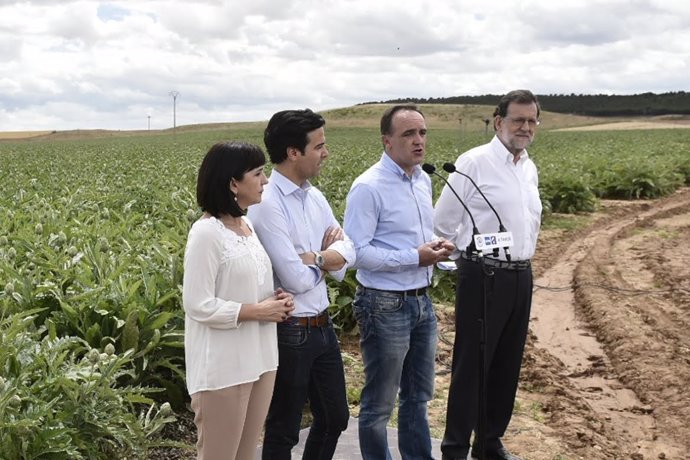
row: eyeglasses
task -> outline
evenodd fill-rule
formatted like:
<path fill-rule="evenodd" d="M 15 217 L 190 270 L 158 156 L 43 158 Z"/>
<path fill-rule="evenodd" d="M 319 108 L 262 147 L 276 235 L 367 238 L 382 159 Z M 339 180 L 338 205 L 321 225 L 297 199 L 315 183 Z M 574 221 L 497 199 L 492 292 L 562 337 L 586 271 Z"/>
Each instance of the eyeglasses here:
<path fill-rule="evenodd" d="M 522 118 L 502 117 L 511 122 L 512 126 L 516 128 L 520 128 L 526 123 L 528 124 L 529 128 L 533 129 L 533 128 L 541 124 L 540 120 L 534 119 Z"/>

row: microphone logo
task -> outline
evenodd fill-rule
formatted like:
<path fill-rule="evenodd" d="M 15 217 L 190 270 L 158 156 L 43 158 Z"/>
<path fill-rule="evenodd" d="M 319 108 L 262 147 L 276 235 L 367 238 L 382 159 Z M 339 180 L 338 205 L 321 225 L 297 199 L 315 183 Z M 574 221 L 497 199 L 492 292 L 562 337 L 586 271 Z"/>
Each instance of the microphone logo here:
<path fill-rule="evenodd" d="M 453 163 L 447 162 L 442 165 L 444 170 L 449 173 L 456 173 L 468 179 L 476 190 L 481 196 L 493 213 L 497 219 L 499 224 L 499 235 L 503 233 L 509 233 L 503 225 L 501 218 L 491 203 L 473 179 L 468 175 L 458 170 Z M 504 238 L 507 243 L 503 248 L 505 252 L 506 258 L 509 262 L 511 260 L 511 256 L 509 248 L 513 244 L 512 235 L 511 233 L 509 238 Z M 495 245 L 495 242 L 487 241 L 486 244 L 480 244 L 483 242 L 475 241 L 478 248 L 481 246 L 494 249 L 494 255 L 498 256 L 498 246 Z"/>
<path fill-rule="evenodd" d="M 476 248 L 481 251 L 492 251 L 497 249 L 510 247 L 514 244 L 512 232 L 497 232 L 499 233 L 479 234 L 474 235 L 474 240 Z"/>

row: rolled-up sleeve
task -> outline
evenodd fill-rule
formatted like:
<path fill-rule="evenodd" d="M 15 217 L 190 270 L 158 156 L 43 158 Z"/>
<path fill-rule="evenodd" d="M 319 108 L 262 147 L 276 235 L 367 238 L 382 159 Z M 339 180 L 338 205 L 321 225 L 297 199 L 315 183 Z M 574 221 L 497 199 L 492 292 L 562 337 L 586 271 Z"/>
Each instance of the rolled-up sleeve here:
<path fill-rule="evenodd" d="M 327 249 L 336 251 L 345 259 L 346 263 L 338 270 L 329 271 L 329 273 L 335 280 L 341 281 L 344 279 L 347 269 L 353 266 L 356 260 L 356 254 L 353 243 L 346 234 L 344 239 L 333 243 Z"/>

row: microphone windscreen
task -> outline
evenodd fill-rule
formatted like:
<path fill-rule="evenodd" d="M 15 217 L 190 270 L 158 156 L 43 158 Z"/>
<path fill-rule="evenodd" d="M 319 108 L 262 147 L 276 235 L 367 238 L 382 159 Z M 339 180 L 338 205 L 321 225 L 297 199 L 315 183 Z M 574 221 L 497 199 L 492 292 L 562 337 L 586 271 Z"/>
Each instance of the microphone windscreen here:
<path fill-rule="evenodd" d="M 456 168 L 453 163 L 447 162 L 443 164 L 443 169 L 447 172 L 451 173 L 456 171 Z"/>
<path fill-rule="evenodd" d="M 432 174 L 434 173 L 436 169 L 433 165 L 428 163 L 424 163 L 422 166 L 423 171 L 424 171 L 428 174 Z"/>

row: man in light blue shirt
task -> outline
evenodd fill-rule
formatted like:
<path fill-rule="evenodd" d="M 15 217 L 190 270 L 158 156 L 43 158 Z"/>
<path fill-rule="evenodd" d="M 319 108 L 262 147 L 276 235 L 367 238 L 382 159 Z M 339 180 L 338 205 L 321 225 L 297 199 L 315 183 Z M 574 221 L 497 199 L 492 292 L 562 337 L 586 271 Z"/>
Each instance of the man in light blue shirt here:
<path fill-rule="evenodd" d="M 453 243 L 433 236 L 433 213 L 431 181 L 419 166 L 424 160 L 427 129 L 422 113 L 414 105 L 399 105 L 387 109 L 381 120 L 381 131 L 384 150 L 380 160 L 355 180 L 348 195 L 344 223 L 345 231 L 355 244 L 358 287 L 352 307 L 360 329 L 360 343 L 365 369 L 365 383 L 361 396 L 359 422 L 360 451 L 364 459 L 389 460 L 391 456 L 388 446 L 386 428 L 399 393 L 398 430 L 399 450 L 403 458 L 417 460 L 432 459 L 426 403 L 433 397 L 435 356 L 437 337 L 436 316 L 427 290 L 431 283 L 433 264 L 446 259 L 454 249 Z"/>
<path fill-rule="evenodd" d="M 278 325 L 279 364 L 273 396 L 266 421 L 262 458 L 266 460 L 290 460 L 292 447 L 298 443 L 302 410 L 308 398 L 314 420 L 305 445 L 303 459 L 327 460 L 332 458 L 340 433 L 346 429 L 349 417 L 342 360 L 338 341 L 327 311 L 329 304 L 325 279 L 326 272 L 338 280 L 343 280 L 346 269 L 354 263 L 356 256 L 352 242 L 343 232 L 323 194 L 309 183 L 309 179 L 317 176 L 328 154 L 324 130 L 325 120 L 319 115 L 307 109 L 282 111 L 273 115 L 264 133 L 264 141 L 274 168 L 260 204 L 250 207 L 249 217 L 272 263 L 275 277 L 275 286 L 293 294 L 295 307 L 291 317 Z"/>

